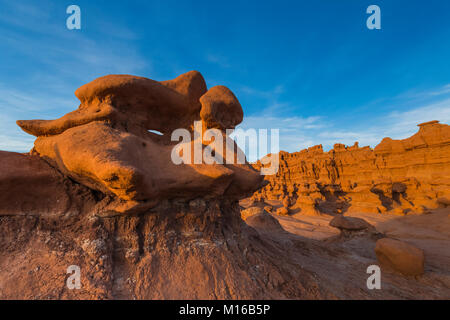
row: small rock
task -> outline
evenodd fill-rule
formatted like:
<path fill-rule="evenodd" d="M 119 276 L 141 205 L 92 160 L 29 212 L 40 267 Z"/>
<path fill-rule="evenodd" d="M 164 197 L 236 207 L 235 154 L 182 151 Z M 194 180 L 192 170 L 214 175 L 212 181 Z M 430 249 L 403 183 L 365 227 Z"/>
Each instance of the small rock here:
<path fill-rule="evenodd" d="M 284 232 L 284 230 L 280 224 L 277 219 L 267 212 L 263 210 L 262 209 L 261 213 L 250 216 L 246 219 L 246 223 L 250 226 L 258 230 L 258 231 L 269 232 Z"/>

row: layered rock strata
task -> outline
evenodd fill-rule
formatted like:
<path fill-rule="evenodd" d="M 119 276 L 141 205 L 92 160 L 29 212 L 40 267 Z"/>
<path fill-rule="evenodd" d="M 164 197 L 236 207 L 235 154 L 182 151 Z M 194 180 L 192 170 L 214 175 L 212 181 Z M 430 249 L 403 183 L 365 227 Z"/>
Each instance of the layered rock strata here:
<path fill-rule="evenodd" d="M 330 214 L 350 212 L 362 212 L 403 214 L 414 213 L 425 213 L 429 210 L 448 205 L 450 197 L 450 126 L 434 121 L 419 125 L 419 131 L 411 137 L 403 140 L 395 140 L 386 138 L 372 150 L 370 147 L 359 147 L 357 143 L 350 147 L 337 143 L 332 150 L 325 153 L 321 145 L 294 153 L 280 152 L 280 167 L 277 175 L 265 177 L 269 184 L 254 194 L 254 200 L 282 200 L 286 198 L 293 204 L 291 208 L 303 214 L 312 215 L 325 213 Z M 254 168 L 259 169 L 262 164 L 256 163 Z"/>

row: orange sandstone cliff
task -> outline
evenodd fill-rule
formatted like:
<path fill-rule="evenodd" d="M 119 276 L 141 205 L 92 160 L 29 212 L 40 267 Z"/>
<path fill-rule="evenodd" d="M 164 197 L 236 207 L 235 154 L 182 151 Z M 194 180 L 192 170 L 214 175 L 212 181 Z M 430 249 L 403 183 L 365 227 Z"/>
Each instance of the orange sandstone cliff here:
<path fill-rule="evenodd" d="M 370 147 L 359 147 L 357 143 L 350 147 L 337 143 L 330 152 L 324 152 L 321 145 L 294 153 L 280 152 L 280 168 L 276 176 L 266 176 L 268 185 L 254 194 L 253 199 L 282 200 L 290 204 L 293 212 L 309 215 L 325 213 L 329 214 L 351 212 L 389 213 L 397 214 L 423 213 L 431 209 L 450 205 L 450 126 L 434 121 L 419 125 L 419 131 L 411 137 L 403 140 L 394 140 L 386 138 L 372 150 Z M 262 164 L 258 163 L 254 167 L 259 169 Z"/>

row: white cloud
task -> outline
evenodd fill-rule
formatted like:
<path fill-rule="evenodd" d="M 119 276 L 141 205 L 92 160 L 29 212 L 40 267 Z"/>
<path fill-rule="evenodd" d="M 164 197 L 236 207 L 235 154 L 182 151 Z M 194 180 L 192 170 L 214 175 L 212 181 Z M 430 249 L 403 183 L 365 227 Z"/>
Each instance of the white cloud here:
<path fill-rule="evenodd" d="M 223 56 L 222 55 L 209 53 L 209 54 L 206 55 L 206 61 L 207 61 L 218 66 L 222 68 L 227 69 L 231 67 L 231 64 L 229 63 L 227 58 Z"/>
<path fill-rule="evenodd" d="M 30 150 L 35 138 L 22 131 L 14 122 L 18 119 L 55 119 L 77 108 L 79 103 L 73 93 L 78 86 L 106 74 L 117 73 L 140 74 L 144 69 L 148 71 L 151 66 L 149 60 L 142 57 L 133 40 L 139 39 L 132 31 L 118 27 L 113 28 L 107 21 L 98 21 L 99 30 L 106 36 L 94 41 L 86 33 L 67 30 L 64 23 L 65 11 L 61 11 L 61 20 L 53 18 L 47 11 L 52 12 L 54 4 L 44 1 L 34 5 L 0 0 L 0 6 L 4 8 L 0 13 L 0 44 L 0 48 L 18 56 L 27 56 L 26 60 L 36 66 L 27 72 L 22 82 L 14 84 L 10 83 L 8 78 L 0 78 L 0 150 L 25 152 Z"/>
<path fill-rule="evenodd" d="M 383 138 L 388 137 L 395 139 L 403 139 L 415 134 L 418 130 L 417 125 L 421 123 L 433 120 L 439 120 L 441 123 L 450 124 L 450 98 L 442 97 L 441 101 L 436 101 L 423 105 L 417 106 L 408 110 L 400 111 L 394 111 L 384 114 L 380 114 L 376 117 L 361 120 L 350 127 L 347 124 L 344 128 L 343 125 L 325 117 L 291 117 L 273 116 L 270 112 L 268 116 L 264 116 L 264 110 L 261 116 L 254 116 L 246 117 L 240 127 L 244 129 L 254 128 L 273 129 L 277 128 L 280 129 L 280 149 L 291 152 L 299 151 L 315 145 L 322 144 L 325 150 L 331 149 L 335 143 L 342 143 L 348 145 L 353 145 L 357 140 L 360 146 L 367 146 L 375 147 Z M 442 88 L 437 90 L 443 92 Z"/>
<path fill-rule="evenodd" d="M 32 148 L 35 138 L 22 131 L 16 124 L 16 120 L 37 119 L 52 119 L 57 118 L 78 107 L 79 101 L 70 92 L 73 90 L 63 90 L 62 93 L 58 94 L 51 90 L 45 93 L 38 92 L 27 89 L 20 91 L 14 88 L 10 88 L 5 84 L 0 83 L 0 118 L 0 150 L 23 152 L 27 152 Z"/>

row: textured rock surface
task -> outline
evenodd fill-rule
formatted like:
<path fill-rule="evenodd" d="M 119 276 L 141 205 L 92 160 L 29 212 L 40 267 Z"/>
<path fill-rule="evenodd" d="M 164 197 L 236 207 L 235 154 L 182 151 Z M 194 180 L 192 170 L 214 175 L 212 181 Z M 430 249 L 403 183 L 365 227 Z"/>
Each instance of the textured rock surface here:
<path fill-rule="evenodd" d="M 227 88 L 223 86 L 217 86 L 212 88 L 199 99 L 202 105 L 202 109 L 200 114 L 202 119 L 209 128 L 216 128 L 224 130 L 227 129 L 234 129 L 236 125 L 242 122 L 243 118 L 243 113 L 242 108 L 239 102 L 232 92 Z"/>
<path fill-rule="evenodd" d="M 248 219 L 250 217 L 256 215 L 262 214 L 264 211 L 264 209 L 260 207 L 252 207 L 242 210 L 241 211 L 241 217 L 244 221 Z"/>
<path fill-rule="evenodd" d="M 17 153 L 0 151 L 0 162 L 1 166 L 0 175 L 0 216 L 14 216 L 19 215 L 30 216 L 58 217 L 63 218 L 72 214 L 76 214 L 81 206 L 83 201 L 92 196 L 88 189 L 72 183 L 64 178 L 62 174 L 50 166 L 43 160 L 35 155 L 25 155 Z"/>
<path fill-rule="evenodd" d="M 278 232 L 282 233 L 284 231 L 280 224 L 271 214 L 264 210 L 262 210 L 257 213 L 247 216 L 245 220 L 248 225 L 260 231 L 265 232 Z M 249 211 L 254 208 L 250 208 Z"/>
<path fill-rule="evenodd" d="M 377 241 L 375 251 L 379 262 L 381 266 L 401 273 L 408 276 L 416 276 L 424 274 L 424 252 L 420 249 L 410 244 L 394 239 L 385 238 Z"/>
<path fill-rule="evenodd" d="M 360 218 L 350 217 L 346 217 L 339 215 L 335 217 L 330 221 L 330 226 L 343 230 L 347 230 L 354 231 L 363 230 L 368 228 L 371 226 L 366 221 Z"/>
<path fill-rule="evenodd" d="M 336 297 L 333 293 L 315 279 L 312 272 L 304 269 L 295 259 L 287 257 L 286 249 L 273 240 L 262 237 L 242 221 L 236 204 L 212 200 L 200 205 L 201 201 L 189 205 L 183 202 L 169 201 L 139 216 L 119 216 L 101 219 L 85 208 L 68 219 L 30 216 L 0 216 L 0 299 L 6 299 L 271 299 L 295 298 L 300 299 L 319 299 Z M 81 268 L 81 290 L 69 290 L 66 285 L 66 271 L 69 265 L 76 265 Z"/>
<path fill-rule="evenodd" d="M 330 214 L 350 212 L 373 212 L 399 214 L 422 213 L 430 209 L 446 206 L 450 197 L 450 126 L 434 121 L 419 125 L 420 131 L 408 139 L 396 140 L 386 138 L 373 150 L 368 147 L 359 147 L 357 143 L 351 147 L 338 144 L 328 152 L 323 151 L 322 146 L 318 146 L 294 153 L 280 152 L 280 169 L 276 176 L 266 176 L 268 185 L 254 194 L 253 199 L 282 200 L 288 196 L 292 204 L 291 209 L 297 209 L 301 214 L 308 215 Z M 254 168 L 259 169 L 261 165 L 257 163 Z"/>
<path fill-rule="evenodd" d="M 226 197 L 232 199 L 238 199 L 250 194 L 260 187 L 262 177 L 249 164 L 207 164 L 203 161 L 195 162 L 195 142 L 204 147 L 209 144 L 202 136 L 196 137 L 194 133 L 194 121 L 201 121 L 200 130 L 216 128 L 231 129 L 242 121 L 243 115 L 241 105 L 230 90 L 222 86 L 214 87 L 208 91 L 202 75 L 194 70 L 173 80 L 159 82 L 145 78 L 126 75 L 112 75 L 99 78 L 79 88 L 75 94 L 82 103 L 78 109 L 56 120 L 42 120 L 16 121 L 23 130 L 38 137 L 33 150 L 65 175 L 86 186 L 116 198 L 115 202 L 109 204 L 107 209 L 111 214 L 134 213 L 156 206 L 161 200 L 175 197 L 190 200 L 200 194 L 205 198 Z M 189 158 L 186 154 L 184 163 L 176 164 L 171 160 L 172 152 L 178 141 L 171 142 L 171 133 L 176 129 L 190 130 L 190 141 L 185 142 L 186 148 L 194 150 Z M 238 148 L 229 156 L 224 150 L 229 138 L 224 136 L 221 150 L 213 144 L 210 148 L 225 159 L 237 157 Z M 148 130 L 159 131 L 164 135 L 158 135 Z"/>

